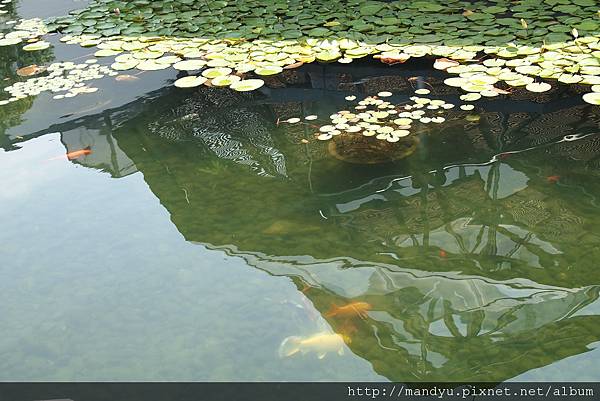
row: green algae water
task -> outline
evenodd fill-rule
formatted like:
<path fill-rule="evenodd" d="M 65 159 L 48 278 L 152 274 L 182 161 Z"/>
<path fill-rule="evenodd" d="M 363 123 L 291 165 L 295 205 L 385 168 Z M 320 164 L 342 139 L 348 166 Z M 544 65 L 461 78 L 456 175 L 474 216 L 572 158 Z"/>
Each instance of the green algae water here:
<path fill-rule="evenodd" d="M 333 113 L 353 107 L 345 96 L 365 97 L 390 90 L 393 104 L 407 103 L 416 88 L 427 86 L 435 97 L 458 104 L 459 91 L 442 85 L 442 74 L 415 63 L 396 68 L 356 62 L 352 67 L 308 65 L 268 80 L 261 90 L 245 94 L 208 86 L 181 91 L 164 85 L 177 77 L 174 71 L 117 81 L 109 76 L 100 81 L 101 92 L 52 104 L 50 96 L 41 95 L 29 103 L 5 109 L 0 133 L 0 267 L 2 302 L 0 317 L 0 380 L 184 380 L 201 381 L 380 380 L 411 381 L 600 380 L 597 364 L 600 335 L 599 283 L 600 215 L 600 109 L 581 101 L 581 88 L 561 86 L 553 92 L 536 95 L 518 90 L 508 99 L 494 98 L 478 103 L 474 110 L 448 109 L 445 122 L 420 126 L 414 135 L 397 143 L 351 140 L 343 135 L 326 142 L 314 138 Z M 84 57 L 55 42 L 54 57 Z M 24 54 L 2 54 L 7 63 L 31 63 Z"/>

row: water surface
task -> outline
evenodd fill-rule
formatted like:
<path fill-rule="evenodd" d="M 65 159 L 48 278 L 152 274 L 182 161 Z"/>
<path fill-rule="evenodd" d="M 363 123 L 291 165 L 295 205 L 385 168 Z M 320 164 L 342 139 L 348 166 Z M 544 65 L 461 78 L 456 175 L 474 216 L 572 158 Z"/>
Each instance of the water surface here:
<path fill-rule="evenodd" d="M 331 113 L 349 107 L 343 96 L 353 93 L 360 97 L 388 89 L 398 103 L 412 95 L 415 75 L 434 87 L 435 96 L 458 103 L 458 93 L 439 84 L 443 75 L 416 63 L 397 68 L 361 63 L 349 69 L 336 65 L 304 67 L 268 81 L 263 90 L 246 95 L 212 87 L 181 91 L 166 85 L 175 72 L 144 74 L 136 81 L 101 80 L 98 93 L 56 103 L 44 95 L 2 109 L 0 164 L 0 261 L 3 310 L 0 319 L 1 380 L 482 380 L 598 380 L 596 345 L 600 339 L 599 275 L 596 264 L 599 254 L 599 108 L 582 103 L 577 86 L 534 97 L 517 91 L 511 98 L 479 102 L 474 112 L 451 111 L 445 124 L 425 127 L 409 141 L 388 152 L 390 162 L 356 152 L 352 146 L 314 141 L 315 126 L 280 123 L 287 118 L 318 114 L 317 126 L 325 123 Z M 348 340 L 342 353 L 280 355 L 280 344 L 290 336 L 308 337 L 318 333 L 342 333 Z M 46 62 L 86 56 L 86 50 L 61 45 L 54 36 L 55 49 L 39 55 Z M 332 307 L 359 301 L 373 305 L 365 317 L 331 315 Z M 14 79 L 14 64 L 31 63 L 25 54 L 4 52 L 2 75 Z M 70 161 L 64 154 L 86 148 L 93 153 Z M 22 1 L 17 8 L 26 15 L 34 2 Z M 56 2 L 69 9 L 72 1 Z"/>

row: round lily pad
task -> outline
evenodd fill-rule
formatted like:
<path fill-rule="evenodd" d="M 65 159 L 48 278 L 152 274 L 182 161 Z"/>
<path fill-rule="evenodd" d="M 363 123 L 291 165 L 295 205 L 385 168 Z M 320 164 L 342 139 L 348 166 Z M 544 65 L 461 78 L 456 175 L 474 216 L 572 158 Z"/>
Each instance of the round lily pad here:
<path fill-rule="evenodd" d="M 526 89 L 529 91 L 538 93 L 542 92 L 546 92 L 552 88 L 550 84 L 543 82 L 538 83 L 534 82 L 526 85 Z"/>
<path fill-rule="evenodd" d="M 203 84 L 207 81 L 207 78 L 199 76 L 188 76 L 175 80 L 174 85 L 179 88 L 188 88 L 195 87 L 199 86 Z"/>
<path fill-rule="evenodd" d="M 259 79 L 245 79 L 247 80 L 242 80 L 234 83 L 230 85 L 231 89 L 238 91 L 250 91 L 255 90 L 263 86 L 264 85 L 264 81 Z"/>
<path fill-rule="evenodd" d="M 239 81 L 242 79 L 238 76 L 234 75 L 229 75 L 227 76 L 219 76 L 211 80 L 212 85 L 220 87 L 229 86 L 234 83 Z"/>
<path fill-rule="evenodd" d="M 176 70 L 191 71 L 198 70 L 202 68 L 207 64 L 204 60 L 194 59 L 189 59 L 191 60 L 186 60 L 180 61 L 174 64 L 173 63 L 173 68 L 178 69 Z"/>
<path fill-rule="evenodd" d="M 283 68 L 279 66 L 273 65 L 269 65 L 271 66 L 267 66 L 257 67 L 254 71 L 256 74 L 264 76 L 274 75 L 279 73 L 283 71 Z"/>
<path fill-rule="evenodd" d="M 48 49 L 50 47 L 50 43 L 43 41 L 39 41 L 23 46 L 23 50 L 28 51 L 36 51 Z"/>
<path fill-rule="evenodd" d="M 596 105 L 600 105 L 600 93 L 598 92 L 590 92 L 592 93 L 587 93 L 583 95 L 583 100 L 588 103 L 591 104 Z"/>
<path fill-rule="evenodd" d="M 203 71 L 202 74 L 205 78 L 213 79 L 219 76 L 226 76 L 230 74 L 231 74 L 232 70 L 231 68 L 223 67 L 219 68 L 209 68 Z"/>

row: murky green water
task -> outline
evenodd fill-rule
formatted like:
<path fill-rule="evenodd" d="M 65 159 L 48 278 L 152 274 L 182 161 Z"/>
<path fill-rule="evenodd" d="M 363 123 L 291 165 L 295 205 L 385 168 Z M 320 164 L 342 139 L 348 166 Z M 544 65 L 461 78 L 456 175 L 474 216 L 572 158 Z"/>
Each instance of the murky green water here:
<path fill-rule="evenodd" d="M 460 380 L 599 380 L 596 348 L 600 339 L 599 260 L 600 157 L 599 108 L 582 103 L 575 87 L 535 98 L 514 94 L 513 99 L 481 102 L 474 112 L 452 111 L 446 123 L 425 128 L 413 140 L 381 153 L 394 161 L 380 162 L 356 150 L 361 144 L 315 142 L 311 125 L 276 123 L 288 118 L 316 114 L 322 118 L 310 124 L 324 124 L 332 113 L 347 107 L 345 94 L 369 95 L 384 89 L 394 91 L 398 103 L 411 96 L 414 75 L 434 86 L 436 96 L 452 101 L 458 96 L 438 84 L 441 75 L 412 66 L 392 68 L 364 64 L 349 70 L 338 66 L 304 67 L 267 83 L 270 88 L 249 95 L 208 88 L 185 91 L 162 87 L 171 73 L 163 72 L 120 83 L 105 77 L 98 93 L 57 103 L 44 96 L 3 109 L 0 157 L 0 293 L 0 379 L 5 380 Z M 285 357 L 286 338 L 342 333 L 347 343 L 313 348 Z M 25 55 L 2 53 L 4 77 L 13 77 L 14 64 L 26 65 Z M 57 44 L 48 60 L 81 57 L 86 51 Z M 371 307 L 364 313 L 331 313 L 339 306 L 366 301 Z M 92 153 L 69 161 L 64 154 L 86 148 Z"/>

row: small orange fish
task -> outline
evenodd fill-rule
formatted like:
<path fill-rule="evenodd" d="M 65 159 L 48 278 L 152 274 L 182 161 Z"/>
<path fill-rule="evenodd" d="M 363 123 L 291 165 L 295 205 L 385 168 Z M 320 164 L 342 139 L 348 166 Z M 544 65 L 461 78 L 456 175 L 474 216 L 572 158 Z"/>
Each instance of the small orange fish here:
<path fill-rule="evenodd" d="M 351 317 L 357 315 L 362 318 L 367 318 L 367 311 L 372 308 L 371 304 L 364 302 L 359 301 L 357 302 L 353 302 L 343 306 L 337 306 L 333 303 L 331 310 L 324 316 L 329 317 L 341 317 L 339 316 Z"/>
<path fill-rule="evenodd" d="M 559 181 L 560 177 L 559 175 L 553 175 L 546 177 L 547 182 L 550 183 L 555 183 Z"/>
<path fill-rule="evenodd" d="M 442 250 L 439 251 L 439 256 L 443 258 L 446 258 L 447 257 L 447 253 L 446 251 L 442 249 Z"/>
<path fill-rule="evenodd" d="M 85 148 L 80 150 L 67 153 L 65 157 L 69 160 L 72 160 L 88 155 L 92 153 L 92 150 L 89 148 Z M 58 160 L 63 158 L 65 156 L 59 156 L 54 158 L 48 159 L 51 160 Z"/>
<path fill-rule="evenodd" d="M 87 148 L 67 153 L 66 156 L 69 160 L 77 159 L 77 158 L 88 155 L 92 153 L 91 149 Z"/>

